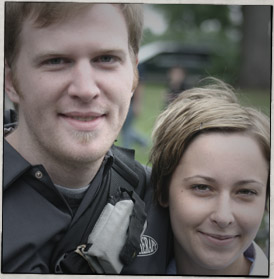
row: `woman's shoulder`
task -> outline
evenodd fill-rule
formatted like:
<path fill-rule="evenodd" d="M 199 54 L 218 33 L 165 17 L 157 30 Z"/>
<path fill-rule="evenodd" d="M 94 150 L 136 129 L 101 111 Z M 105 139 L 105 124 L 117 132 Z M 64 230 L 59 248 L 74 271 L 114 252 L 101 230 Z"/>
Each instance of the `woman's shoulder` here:
<path fill-rule="evenodd" d="M 175 258 L 172 258 L 168 265 L 166 272 L 166 274 L 171 275 L 175 275 L 177 274 L 177 270 L 176 265 Z"/>
<path fill-rule="evenodd" d="M 268 260 L 262 249 L 253 241 L 251 245 L 249 247 L 244 253 L 247 258 L 252 261 L 252 264 L 249 275 L 260 276 L 268 276 L 268 271 L 269 273 L 268 266 Z"/>

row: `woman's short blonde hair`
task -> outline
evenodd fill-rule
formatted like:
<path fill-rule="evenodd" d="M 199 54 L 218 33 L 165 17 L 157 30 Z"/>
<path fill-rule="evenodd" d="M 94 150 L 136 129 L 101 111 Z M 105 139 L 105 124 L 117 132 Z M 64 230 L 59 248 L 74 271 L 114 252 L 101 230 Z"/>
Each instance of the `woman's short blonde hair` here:
<path fill-rule="evenodd" d="M 268 117 L 256 109 L 240 105 L 236 96 L 231 87 L 219 80 L 212 79 L 213 83 L 209 85 L 199 88 L 195 88 L 182 92 L 167 108 L 158 118 L 155 125 L 152 136 L 153 140 L 153 146 L 150 155 L 150 160 L 152 164 L 152 182 L 155 188 L 156 199 L 163 205 L 168 201 L 168 190 L 171 177 L 189 143 L 199 134 L 213 131 L 229 133 L 238 132 L 248 133 L 256 139 L 260 146 L 266 160 L 270 163 L 270 122 Z"/>

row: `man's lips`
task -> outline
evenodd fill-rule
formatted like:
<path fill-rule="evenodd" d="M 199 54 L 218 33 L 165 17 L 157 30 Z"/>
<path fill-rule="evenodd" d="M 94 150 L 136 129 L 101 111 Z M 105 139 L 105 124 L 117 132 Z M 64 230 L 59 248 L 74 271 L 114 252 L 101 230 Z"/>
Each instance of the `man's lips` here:
<path fill-rule="evenodd" d="M 68 118 L 75 120 L 86 122 L 95 120 L 96 119 L 105 116 L 105 114 L 103 113 L 91 112 L 87 113 L 75 112 L 70 112 L 68 113 L 61 113 L 59 114 L 61 117 Z"/>
<path fill-rule="evenodd" d="M 78 112 L 69 112 L 67 113 L 61 113 L 60 112 L 59 117 L 64 120 L 74 129 L 80 131 L 92 131 L 97 128 L 100 123 L 102 123 L 102 121 L 105 117 L 107 115 L 103 113 L 93 112 L 86 113 Z"/>

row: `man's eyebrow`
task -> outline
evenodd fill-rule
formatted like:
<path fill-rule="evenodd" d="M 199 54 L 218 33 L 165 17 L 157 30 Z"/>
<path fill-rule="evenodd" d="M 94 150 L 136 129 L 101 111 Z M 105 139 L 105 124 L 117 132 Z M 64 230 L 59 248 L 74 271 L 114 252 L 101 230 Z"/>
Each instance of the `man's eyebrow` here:
<path fill-rule="evenodd" d="M 34 64 L 38 64 L 42 62 L 43 60 L 55 57 L 66 57 L 66 56 L 70 57 L 71 55 L 69 51 L 60 51 L 52 50 L 54 51 L 48 50 L 50 51 L 44 51 L 39 53 L 35 55 L 34 56 L 32 60 Z M 118 55 L 124 57 L 126 56 L 126 53 L 124 49 L 120 48 L 108 48 L 104 49 L 100 49 L 92 51 L 90 55 L 92 56 L 109 55 L 113 54 L 114 55 Z"/>
<path fill-rule="evenodd" d="M 44 51 L 46 52 L 42 52 L 35 55 L 34 56 L 32 59 L 32 63 L 34 64 L 38 64 L 47 59 L 55 57 L 63 57 L 67 55 L 63 54 L 59 53 L 61 52 L 51 51 Z"/>
<path fill-rule="evenodd" d="M 97 56 L 104 55 L 108 55 L 112 54 L 117 55 L 125 56 L 126 54 L 125 50 L 120 48 L 110 48 L 112 49 L 106 48 L 108 49 L 99 49 L 92 52 L 92 55 Z"/>

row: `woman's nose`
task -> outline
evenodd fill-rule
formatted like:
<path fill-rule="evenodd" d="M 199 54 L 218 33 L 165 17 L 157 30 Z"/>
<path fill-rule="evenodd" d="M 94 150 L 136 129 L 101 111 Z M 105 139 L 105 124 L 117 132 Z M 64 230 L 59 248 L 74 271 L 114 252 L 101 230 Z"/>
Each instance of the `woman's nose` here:
<path fill-rule="evenodd" d="M 233 211 L 231 200 L 229 194 L 226 195 L 222 195 L 216 200 L 215 205 L 210 217 L 211 221 L 221 228 L 224 228 L 230 225 L 235 221 Z"/>

